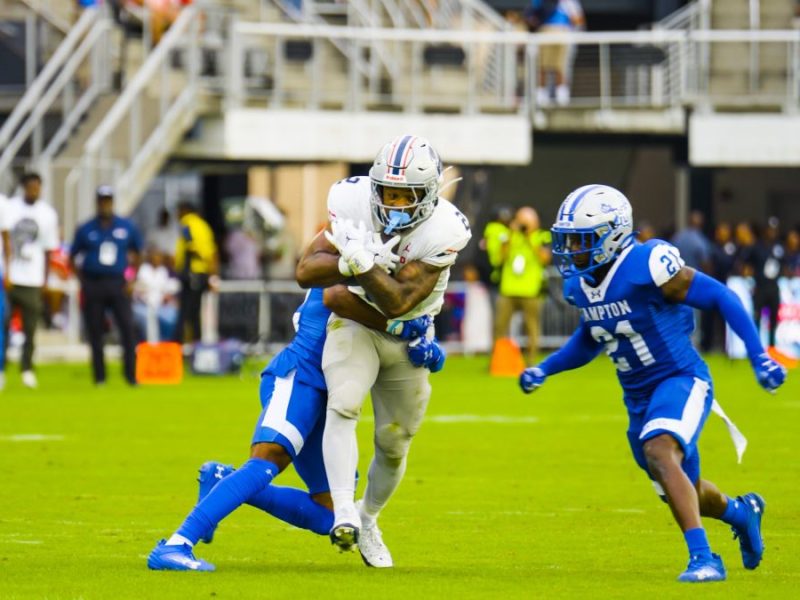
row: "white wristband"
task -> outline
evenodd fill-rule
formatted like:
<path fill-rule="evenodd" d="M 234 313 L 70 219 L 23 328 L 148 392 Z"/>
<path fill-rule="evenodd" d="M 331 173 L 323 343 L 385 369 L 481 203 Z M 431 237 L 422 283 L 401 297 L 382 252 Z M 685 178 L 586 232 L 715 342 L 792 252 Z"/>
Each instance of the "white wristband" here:
<path fill-rule="evenodd" d="M 374 266 L 374 254 L 363 248 L 357 250 L 351 255 L 347 261 L 349 268 L 353 275 L 359 275 L 371 270 Z"/>
<path fill-rule="evenodd" d="M 338 261 L 338 269 L 341 274 L 345 277 L 352 277 L 353 273 L 350 268 L 346 260 L 341 256 Z"/>

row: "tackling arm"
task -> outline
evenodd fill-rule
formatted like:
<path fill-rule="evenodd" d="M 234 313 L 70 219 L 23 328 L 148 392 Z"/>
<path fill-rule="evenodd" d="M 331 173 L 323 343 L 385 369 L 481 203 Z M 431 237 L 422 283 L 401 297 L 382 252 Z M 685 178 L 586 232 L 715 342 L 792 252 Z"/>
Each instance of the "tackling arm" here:
<path fill-rule="evenodd" d="M 427 264 L 421 261 L 410 261 L 393 277 L 382 269 L 374 267 L 364 273 L 356 275 L 356 280 L 368 293 L 371 299 L 388 318 L 396 318 L 406 314 L 431 294 L 438 280 L 443 268 Z"/>
<path fill-rule="evenodd" d="M 323 232 L 331 230 L 327 229 L 318 233 L 308 246 L 301 257 L 296 268 L 296 278 L 298 283 L 302 288 L 317 287 L 326 287 L 344 282 L 345 278 L 340 272 L 338 267 L 340 255 L 337 249 L 329 242 Z"/>
<path fill-rule="evenodd" d="M 324 305 L 339 316 L 352 320 L 379 331 L 387 331 L 387 320 L 385 316 L 354 294 L 349 291 L 345 285 L 335 285 L 324 290 L 323 301 Z"/>

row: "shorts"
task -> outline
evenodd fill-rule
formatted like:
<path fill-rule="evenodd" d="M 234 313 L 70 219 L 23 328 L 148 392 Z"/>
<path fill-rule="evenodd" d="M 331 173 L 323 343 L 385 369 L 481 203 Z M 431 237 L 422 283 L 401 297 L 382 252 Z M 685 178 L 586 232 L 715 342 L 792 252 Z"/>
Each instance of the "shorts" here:
<path fill-rule="evenodd" d="M 700 476 L 699 452 L 697 446 L 698 439 L 710 411 L 713 400 L 713 387 L 711 381 L 697 377 L 681 376 L 667 379 L 656 388 L 648 404 L 644 405 L 641 411 L 629 408 L 629 426 L 627 434 L 629 443 L 637 464 L 653 479 L 649 472 L 643 446 L 646 441 L 664 433 L 671 435 L 681 446 L 684 456 L 682 467 L 692 483 L 696 483 Z"/>
<path fill-rule="evenodd" d="M 296 371 L 291 371 L 285 378 L 266 373 L 262 375 L 260 387 L 260 398 L 263 409 L 258 420 L 251 443 L 274 443 L 283 447 L 291 456 L 296 470 L 312 495 L 329 491 L 329 486 L 322 456 L 322 435 L 324 430 L 327 396 L 324 391 L 295 380 Z"/>

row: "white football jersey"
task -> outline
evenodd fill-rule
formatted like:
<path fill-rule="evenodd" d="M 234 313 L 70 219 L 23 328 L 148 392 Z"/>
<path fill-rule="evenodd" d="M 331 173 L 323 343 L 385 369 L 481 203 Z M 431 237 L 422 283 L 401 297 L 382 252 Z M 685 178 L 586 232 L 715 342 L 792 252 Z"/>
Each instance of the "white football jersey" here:
<path fill-rule="evenodd" d="M 402 237 L 393 252 L 401 257 L 394 272 L 398 272 L 409 262 L 418 260 L 443 269 L 431 294 L 399 319 L 408 320 L 427 314 L 434 315 L 439 313 L 443 304 L 451 267 L 455 262 L 459 251 L 465 247 L 471 237 L 469 224 L 465 216 L 449 201 L 439 198 L 436 208 L 429 218 L 415 227 L 398 232 Z M 377 220 L 370 201 L 371 183 L 368 177 L 351 177 L 338 182 L 331 187 L 328 197 L 328 207 L 329 219 L 348 219 L 357 224 L 362 221 L 370 231 L 381 232 L 383 227 Z M 360 286 L 353 286 L 349 289 L 357 294 L 374 307 L 378 308 L 368 297 L 365 291 Z"/>

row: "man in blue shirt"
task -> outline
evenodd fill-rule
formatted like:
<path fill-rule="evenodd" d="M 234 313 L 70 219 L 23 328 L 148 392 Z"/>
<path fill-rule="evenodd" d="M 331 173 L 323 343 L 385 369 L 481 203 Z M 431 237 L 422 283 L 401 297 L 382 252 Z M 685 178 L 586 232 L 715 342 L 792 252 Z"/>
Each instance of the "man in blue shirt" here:
<path fill-rule="evenodd" d="M 105 311 L 110 310 L 118 327 L 123 353 L 125 379 L 131 385 L 135 385 L 135 345 L 131 302 L 126 280 L 126 273 L 132 257 L 136 262 L 142 249 L 142 237 L 132 221 L 113 214 L 113 189 L 105 184 L 97 189 L 97 216 L 81 225 L 76 232 L 70 255 L 71 264 L 78 275 L 82 285 L 84 318 L 92 354 L 93 375 L 96 384 L 104 384 L 106 377 L 103 347 Z"/>
<path fill-rule="evenodd" d="M 772 393 L 785 381 L 786 371 L 766 354 L 750 316 L 733 293 L 717 281 L 687 266 L 676 247 L 657 238 L 641 244 L 634 240 L 631 205 L 621 192 L 604 184 L 579 187 L 563 201 L 553 228 L 553 251 L 564 279 L 564 298 L 579 309 L 581 317 L 578 329 L 563 347 L 535 367 L 524 370 L 519 382 L 526 394 L 542 386 L 548 376 L 585 365 L 604 349 L 615 365 L 629 419 L 628 439 L 636 463 L 647 473 L 660 497 L 668 504 L 684 536 L 690 555 L 688 567 L 678 578 L 682 582 L 724 581 L 727 573 L 720 557 L 712 553 L 700 516 L 715 518 L 729 524 L 739 541 L 744 568 L 755 569 L 760 563 L 764 549 L 760 525 L 766 502 L 753 492 L 730 499 L 711 482 L 701 478 L 697 441 L 710 410 L 725 418 L 735 442 L 742 437 L 717 405 L 708 368 L 690 342 L 693 327 L 692 308 L 718 310 L 734 331 L 744 340 L 758 383 Z"/>

